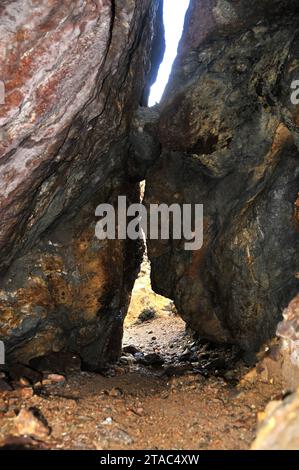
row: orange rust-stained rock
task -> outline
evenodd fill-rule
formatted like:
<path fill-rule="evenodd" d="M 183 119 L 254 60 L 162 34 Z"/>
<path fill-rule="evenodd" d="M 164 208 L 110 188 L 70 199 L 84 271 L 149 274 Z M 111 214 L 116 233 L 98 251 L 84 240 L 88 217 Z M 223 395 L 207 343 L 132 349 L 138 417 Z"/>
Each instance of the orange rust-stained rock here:
<path fill-rule="evenodd" d="M 50 238 L 42 239 L 36 249 L 13 263 L 8 273 L 9 279 L 0 292 L 2 311 L 6 311 L 5 324 L 2 331 L 3 337 L 10 337 L 14 334 L 21 338 L 28 337 L 26 341 L 10 354 L 10 361 L 19 360 L 26 362 L 33 358 L 52 351 L 57 352 L 65 348 L 79 353 L 89 368 L 95 368 L 106 361 L 116 359 L 121 349 L 122 326 L 129 300 L 129 296 L 139 265 L 139 254 L 138 243 L 129 241 L 98 240 L 95 236 L 95 226 L 94 211 L 97 203 L 93 201 L 74 218 L 57 226 Z M 10 286 L 16 286 L 20 282 L 21 288 L 13 290 Z"/>
<path fill-rule="evenodd" d="M 38 439 L 42 440 L 51 434 L 51 429 L 48 425 L 44 417 L 40 415 L 34 410 L 21 409 L 17 417 L 14 418 L 14 423 L 13 434 L 17 436 L 29 436 Z"/>
<path fill-rule="evenodd" d="M 123 321 L 140 261 L 140 248 L 138 243 L 127 241 L 99 241 L 95 236 L 95 209 L 99 203 L 114 203 L 118 195 L 126 196 L 132 202 L 139 202 L 139 190 L 135 181 L 128 179 L 129 137 L 133 115 L 144 101 L 149 83 L 156 74 L 160 57 L 153 49 L 154 42 L 164 44 L 160 0 L 123 1 L 99 0 L 60 0 L 33 2 L 26 0 L 8 0 L 0 5 L 0 80 L 5 84 L 5 102 L 0 108 L 0 338 L 5 344 L 6 359 L 10 363 L 18 361 L 26 362 L 35 357 L 62 351 L 71 351 L 79 354 L 85 367 L 96 369 L 117 358 L 120 351 Z"/>

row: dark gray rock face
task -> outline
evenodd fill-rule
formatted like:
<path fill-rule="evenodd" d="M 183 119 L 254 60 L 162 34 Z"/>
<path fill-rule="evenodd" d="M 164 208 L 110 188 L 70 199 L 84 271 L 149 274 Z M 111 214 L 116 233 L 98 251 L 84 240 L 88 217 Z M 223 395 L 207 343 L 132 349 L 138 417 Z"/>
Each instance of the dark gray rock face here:
<path fill-rule="evenodd" d="M 162 146 L 162 154 L 148 174 L 146 192 L 146 203 L 204 203 L 204 246 L 200 251 L 188 252 L 180 241 L 149 241 L 149 255 L 152 265 L 152 283 L 157 292 L 173 299 L 179 312 L 190 326 L 211 340 L 236 343 L 246 350 L 255 350 L 274 333 L 283 309 L 298 291 L 298 237 L 295 206 L 299 185 L 298 134 L 299 107 L 291 104 L 291 82 L 299 77 L 299 6 L 297 1 L 263 1 L 193 0 L 186 19 L 185 31 L 169 84 L 161 104 L 161 115 L 159 123 L 159 140 Z"/>
<path fill-rule="evenodd" d="M 155 162 L 160 156 L 161 150 L 161 146 L 157 138 L 159 117 L 159 109 L 156 107 L 151 108 L 145 107 L 140 107 L 133 116 L 131 128 L 128 140 L 129 146 L 128 173 L 128 178 L 132 181 L 139 182 L 146 179 L 148 170 L 152 167 Z"/>
<path fill-rule="evenodd" d="M 4 0 L 0 6 L 0 78 L 5 85 L 5 104 L 0 106 L 0 257 L 1 269 L 0 292 L 0 339 L 5 342 L 7 359 L 27 361 L 33 357 L 63 350 L 78 352 L 87 367 L 95 369 L 105 361 L 114 360 L 120 352 L 123 320 L 140 259 L 139 245 L 130 241 L 100 242 L 95 237 L 95 207 L 102 202 L 114 202 L 119 194 L 126 195 L 133 202 L 139 201 L 139 188 L 128 179 L 129 133 L 132 116 L 148 92 L 148 83 L 155 75 L 158 64 L 153 44 L 162 33 L 160 2 L 155 0 L 97 0 L 93 1 L 61 0 L 34 2 L 27 0 Z"/>

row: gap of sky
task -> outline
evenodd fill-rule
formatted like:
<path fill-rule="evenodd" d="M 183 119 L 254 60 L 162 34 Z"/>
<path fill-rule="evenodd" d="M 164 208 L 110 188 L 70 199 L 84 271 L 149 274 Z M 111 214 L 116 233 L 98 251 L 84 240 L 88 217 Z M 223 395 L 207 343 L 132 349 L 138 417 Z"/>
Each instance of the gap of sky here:
<path fill-rule="evenodd" d="M 164 0 L 164 12 L 163 12 L 165 32 L 166 49 L 163 61 L 160 66 L 158 76 L 156 81 L 151 88 L 148 106 L 153 106 L 161 100 L 163 93 L 168 82 L 174 60 L 176 59 L 178 45 L 182 35 L 184 23 L 185 15 L 190 2 L 190 0 Z"/>

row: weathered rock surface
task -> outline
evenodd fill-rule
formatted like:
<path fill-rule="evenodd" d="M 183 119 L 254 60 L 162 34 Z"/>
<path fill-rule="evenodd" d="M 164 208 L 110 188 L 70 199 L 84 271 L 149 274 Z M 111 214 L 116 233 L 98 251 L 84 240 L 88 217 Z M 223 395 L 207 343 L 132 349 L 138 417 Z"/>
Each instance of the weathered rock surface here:
<path fill-rule="evenodd" d="M 185 31 L 169 84 L 161 104 L 161 115 L 159 123 L 159 139 L 162 146 L 162 154 L 148 174 L 146 189 L 146 204 L 155 203 L 204 204 L 204 244 L 201 250 L 192 252 L 184 251 L 184 241 L 149 241 L 149 255 L 152 265 L 152 279 L 154 290 L 174 300 L 178 310 L 189 325 L 207 338 L 215 341 L 236 343 L 246 350 L 257 350 L 263 342 L 274 334 L 283 309 L 298 291 L 298 239 L 295 204 L 299 187 L 298 132 L 299 107 L 292 104 L 290 100 L 292 81 L 299 78 L 299 6 L 297 1 L 193 0 L 186 19 Z"/>
<path fill-rule="evenodd" d="M 269 403 L 265 411 L 265 417 L 259 428 L 257 437 L 252 445 L 252 450 L 299 450 L 299 393 L 298 391 L 281 401 L 273 401 Z"/>
<path fill-rule="evenodd" d="M 153 45 L 161 33 L 161 7 L 157 0 L 97 0 L 93 1 L 61 0 L 34 2 L 30 0 L 5 0 L 0 7 L 0 79 L 5 83 L 5 104 L 0 107 L 0 261 L 1 265 L 0 296 L 0 339 L 5 341 L 7 361 L 28 361 L 33 357 L 63 350 L 78 352 L 88 368 L 98 368 L 103 361 L 116 359 L 120 351 L 123 320 L 140 259 L 139 245 L 130 241 L 100 242 L 94 236 L 96 206 L 102 202 L 113 202 L 119 194 L 127 195 L 130 201 L 139 201 L 139 189 L 128 178 L 128 137 L 132 115 L 148 93 L 148 84 L 155 75 L 159 57 Z"/>
<path fill-rule="evenodd" d="M 14 435 L 19 436 L 27 436 L 42 440 L 48 436 L 51 432 L 51 428 L 49 427 L 47 422 L 45 418 L 36 410 L 30 410 L 22 409 L 16 418 L 14 418 Z"/>
<path fill-rule="evenodd" d="M 204 203 L 204 247 L 194 252 L 184 250 L 184 241 L 149 241 L 153 288 L 159 293 L 174 300 L 178 311 L 190 326 L 204 337 L 217 342 L 235 343 L 247 350 L 257 350 L 263 342 L 274 334 L 283 309 L 298 291 L 298 215 L 299 159 L 298 107 L 290 102 L 292 80 L 299 79 L 299 6 L 296 0 L 255 0 L 249 4 L 246 0 L 192 0 L 173 73 L 161 105 L 151 109 L 139 108 L 145 103 L 163 51 L 162 7 L 158 0 L 41 1 L 5 0 L 0 7 L 0 78 L 5 84 L 5 104 L 0 106 L 0 264 L 0 339 L 5 341 L 7 360 L 27 362 L 36 357 L 67 350 L 78 354 L 87 368 L 96 369 L 120 356 L 123 323 L 132 287 L 139 267 L 142 248 L 134 241 L 98 241 L 94 236 L 96 206 L 103 202 L 116 203 L 118 195 L 126 195 L 131 202 L 140 202 L 138 182 L 146 177 L 146 203 Z"/>
<path fill-rule="evenodd" d="M 280 368 L 280 373 L 285 390 L 294 392 L 299 386 L 299 296 L 297 295 L 290 303 L 283 313 L 283 321 L 278 324 L 277 335 L 279 337 L 278 350 L 281 367 Z"/>

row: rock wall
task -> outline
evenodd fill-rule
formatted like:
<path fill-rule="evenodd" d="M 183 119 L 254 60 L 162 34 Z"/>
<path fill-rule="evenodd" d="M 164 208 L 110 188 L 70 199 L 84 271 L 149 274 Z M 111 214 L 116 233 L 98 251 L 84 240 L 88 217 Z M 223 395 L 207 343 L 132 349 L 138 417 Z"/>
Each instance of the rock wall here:
<path fill-rule="evenodd" d="M 128 177 L 129 131 L 133 113 L 144 100 L 148 90 L 148 84 L 155 75 L 163 48 L 158 55 L 154 45 L 162 33 L 161 1 L 151 0 L 62 0 L 4 0 L 0 6 L 0 79 L 5 85 L 5 104 L 0 106 L 0 257 L 1 269 L 0 292 L 0 339 L 5 341 L 7 361 L 28 361 L 33 357 L 66 349 L 79 353 L 88 368 L 96 369 L 105 361 L 113 360 L 118 356 L 121 344 L 122 324 L 140 261 L 140 247 L 131 241 L 99 242 L 94 235 L 96 206 L 102 202 L 113 202 L 119 194 L 126 195 L 132 201 L 139 201 L 139 187 Z"/>
<path fill-rule="evenodd" d="M 115 203 L 118 195 L 126 195 L 132 203 L 140 200 L 138 181 L 147 178 L 145 203 L 204 203 L 204 247 L 194 252 L 184 250 L 184 241 L 148 240 L 153 286 L 157 292 L 174 300 L 178 310 L 189 326 L 206 338 L 219 342 L 234 343 L 249 351 L 255 350 L 274 334 L 283 309 L 298 290 L 298 128 L 299 108 L 290 102 L 292 80 L 299 80 L 299 6 L 296 0 L 191 0 L 177 59 L 161 105 L 152 109 L 145 108 L 150 85 L 155 79 L 163 51 L 162 3 L 158 0 L 62 0 L 3 0 L 0 7 L 0 79 L 5 85 L 5 102 L 0 108 L 0 337 L 5 343 L 8 361 L 28 362 L 32 357 L 65 350 L 79 354 L 87 368 L 94 370 L 117 358 L 120 350 L 123 324 L 131 291 L 140 263 L 142 248 L 137 241 L 98 241 L 94 235 L 96 206 L 102 202 Z"/>
<path fill-rule="evenodd" d="M 257 436 L 251 447 L 252 450 L 298 450 L 299 446 L 299 437 L 298 432 L 299 390 L 295 393 L 288 396 L 283 400 L 271 401 L 266 407 L 264 420 L 259 426 Z"/>
<path fill-rule="evenodd" d="M 299 108 L 290 102 L 292 80 L 299 79 L 299 6 L 297 1 L 192 0 L 186 20 L 185 29 L 171 78 L 161 104 L 161 114 L 158 125 L 162 154 L 148 174 L 146 190 L 146 203 L 204 203 L 204 244 L 202 250 L 191 252 L 185 251 L 182 241 L 149 241 L 149 255 L 152 265 L 152 280 L 154 289 L 161 294 L 174 299 L 177 309 L 189 325 L 205 337 L 215 341 L 236 343 L 246 350 L 257 350 L 263 342 L 274 334 L 283 309 L 298 291 L 298 226 L 296 220 L 296 202 L 299 184 L 298 135 Z"/>

